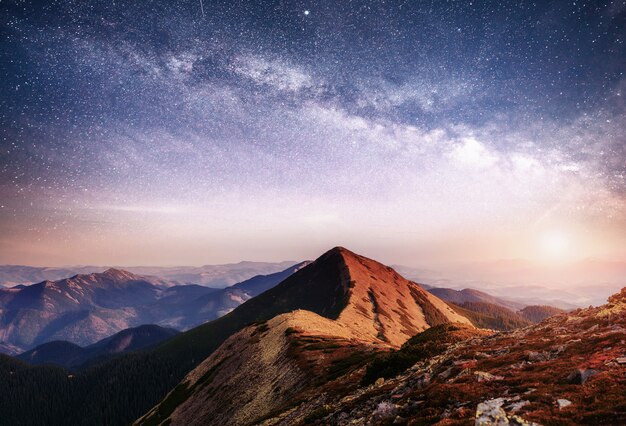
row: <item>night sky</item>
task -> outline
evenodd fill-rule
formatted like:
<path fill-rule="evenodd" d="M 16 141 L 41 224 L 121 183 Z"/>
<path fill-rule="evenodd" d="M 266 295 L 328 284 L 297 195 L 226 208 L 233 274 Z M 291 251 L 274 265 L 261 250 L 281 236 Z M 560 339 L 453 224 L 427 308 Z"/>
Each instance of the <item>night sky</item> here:
<path fill-rule="evenodd" d="M 39 264 L 198 264 L 243 260 L 309 259 L 338 244 L 388 262 L 417 263 L 514 258 L 563 261 L 587 257 L 626 260 L 626 48 L 626 1 L 173 1 L 0 1 L 0 263 Z"/>

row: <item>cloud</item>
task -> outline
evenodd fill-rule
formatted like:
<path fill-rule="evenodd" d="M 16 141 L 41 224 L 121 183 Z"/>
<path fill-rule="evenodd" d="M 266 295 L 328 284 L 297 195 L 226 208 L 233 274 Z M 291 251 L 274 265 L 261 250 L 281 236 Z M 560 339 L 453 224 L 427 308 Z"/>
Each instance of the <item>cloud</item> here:
<path fill-rule="evenodd" d="M 498 157 L 493 153 L 483 144 L 471 136 L 469 137 L 464 137 L 460 142 L 455 145 L 450 154 L 450 157 L 454 160 L 462 164 L 480 167 L 488 167 L 493 165 L 498 161 Z M 517 159 L 518 163 L 520 161 L 518 157 Z M 527 158 L 527 164 L 529 161 Z"/>

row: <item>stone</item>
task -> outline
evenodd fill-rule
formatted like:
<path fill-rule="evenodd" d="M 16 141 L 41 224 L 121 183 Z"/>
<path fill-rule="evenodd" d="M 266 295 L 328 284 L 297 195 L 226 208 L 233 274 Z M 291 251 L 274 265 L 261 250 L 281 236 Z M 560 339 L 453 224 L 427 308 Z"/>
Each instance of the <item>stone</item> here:
<path fill-rule="evenodd" d="M 501 408 L 504 402 L 504 398 L 499 398 L 495 399 L 489 400 L 478 404 L 476 412 L 475 426 L 507 426 L 510 424 L 507 417 L 506 412 Z"/>
<path fill-rule="evenodd" d="M 531 422 L 527 421 L 519 416 L 515 415 L 512 415 L 509 420 L 509 424 L 512 426 L 541 426 L 535 422 Z"/>
<path fill-rule="evenodd" d="M 518 411 L 522 408 L 530 404 L 531 403 L 527 400 L 523 400 L 521 401 L 515 402 L 506 407 L 507 409 L 508 410 L 512 412 Z"/>
<path fill-rule="evenodd" d="M 450 377 L 453 371 L 454 367 L 450 367 L 438 375 L 444 380 Z"/>
<path fill-rule="evenodd" d="M 388 419 L 396 416 L 397 412 L 397 406 L 390 402 L 384 401 L 379 403 L 374 413 L 374 416 L 380 419 Z"/>
<path fill-rule="evenodd" d="M 505 377 L 501 376 L 494 375 L 488 372 L 479 371 L 475 371 L 474 374 L 475 375 L 478 382 L 486 382 L 498 380 L 501 380 Z"/>
<path fill-rule="evenodd" d="M 569 406 L 572 405 L 572 402 L 566 399 L 558 399 L 557 398 L 556 403 L 559 409 L 561 409 Z"/>
<path fill-rule="evenodd" d="M 528 351 L 527 353 L 527 357 L 528 361 L 535 362 L 545 361 L 549 359 L 549 355 L 546 354 L 542 352 L 532 351 Z"/>
<path fill-rule="evenodd" d="M 587 380 L 589 378 L 599 373 L 593 369 L 578 369 L 570 374 L 567 378 L 567 382 L 571 384 L 584 384 Z"/>
<path fill-rule="evenodd" d="M 377 379 L 374 384 L 377 386 L 380 386 L 384 384 L 385 383 L 385 379 L 382 377 L 381 377 Z"/>
<path fill-rule="evenodd" d="M 622 357 L 620 357 L 616 358 L 616 362 L 621 365 L 626 364 L 626 356 Z"/>

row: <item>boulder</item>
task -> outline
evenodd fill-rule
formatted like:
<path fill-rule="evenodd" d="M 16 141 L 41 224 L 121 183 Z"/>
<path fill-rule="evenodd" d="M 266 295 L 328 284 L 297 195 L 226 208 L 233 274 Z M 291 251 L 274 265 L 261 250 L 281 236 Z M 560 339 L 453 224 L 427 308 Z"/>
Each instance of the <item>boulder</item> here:
<path fill-rule="evenodd" d="M 557 398 L 556 403 L 559 409 L 561 409 L 569 406 L 572 405 L 572 402 L 566 399 L 558 399 Z"/>
<path fill-rule="evenodd" d="M 593 369 L 584 369 L 578 369 L 570 374 L 567 378 L 567 382 L 571 384 L 584 384 L 587 380 L 589 378 L 599 373 Z"/>

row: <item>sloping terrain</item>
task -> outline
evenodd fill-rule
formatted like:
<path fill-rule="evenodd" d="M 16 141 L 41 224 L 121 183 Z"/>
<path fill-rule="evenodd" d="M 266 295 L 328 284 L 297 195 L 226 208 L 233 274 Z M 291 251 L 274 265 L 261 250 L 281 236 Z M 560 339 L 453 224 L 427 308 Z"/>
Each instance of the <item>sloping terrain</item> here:
<path fill-rule="evenodd" d="M 500 332 L 490 336 L 473 338 L 453 344 L 444 352 L 420 361 L 397 376 L 347 393 L 320 393 L 304 401 L 299 401 L 291 408 L 264 421 L 263 425 L 300 425 L 305 424 L 336 425 L 429 424 L 464 425 L 552 424 L 556 425 L 605 424 L 626 424 L 626 289 L 611 297 L 606 305 L 576 311 L 551 317 L 539 324 L 510 332 Z"/>
<path fill-rule="evenodd" d="M 390 268 L 372 260 L 355 254 L 344 248 L 336 247 L 323 254 L 316 261 L 294 273 L 275 287 L 251 299 L 228 314 L 173 338 L 159 349 L 159 353 L 176 359 L 190 369 L 206 358 L 228 337 L 251 323 L 268 320 L 277 315 L 300 309 L 310 311 L 358 330 L 369 339 L 376 339 L 397 347 L 419 331 L 440 323 L 459 322 L 470 324 L 469 320 L 456 313 L 444 302 L 423 290 L 420 286 L 403 278 Z"/>
<path fill-rule="evenodd" d="M 334 361 L 341 363 L 343 358 L 365 360 L 364 352 L 370 354 L 398 347 L 414 335 L 434 325 L 454 323 L 464 323 L 466 327 L 473 328 L 468 320 L 455 312 L 446 304 L 417 285 L 403 278 L 390 268 L 342 248 L 335 248 L 273 289 L 250 301 L 220 320 L 225 321 L 237 316 L 259 303 L 259 309 L 276 309 L 276 305 L 296 304 L 309 310 L 290 310 L 259 325 L 247 327 L 224 342 L 219 349 L 195 369 L 158 405 L 139 422 L 149 424 L 171 423 L 176 424 L 246 424 L 286 403 L 298 392 L 311 386 L 315 380 L 318 386 L 331 378 L 327 374 Z M 324 349 L 308 362 L 302 362 L 303 352 Z"/>
<path fill-rule="evenodd" d="M 24 287 L 18 290 L 0 291 L 4 295 L 0 309 L 0 340 L 25 349 L 41 343 L 53 340 L 66 340 L 76 344 L 90 344 L 133 325 L 139 325 L 141 320 L 135 308 L 139 301 L 157 300 L 164 289 L 158 282 L 154 282 L 147 278 L 134 275 L 124 271 L 111 269 L 99 274 L 80 275 L 57 281 L 47 281 Z"/>
<path fill-rule="evenodd" d="M 139 350 L 153 346 L 180 333 L 176 330 L 165 328 L 155 325 L 143 325 L 138 327 L 124 330 L 89 346 L 82 347 L 66 341 L 53 341 L 40 345 L 33 349 L 18 355 L 16 358 L 34 365 L 49 364 L 59 365 L 70 369 L 79 367 L 90 361 L 101 361 L 109 357 L 120 354 Z"/>
<path fill-rule="evenodd" d="M 439 299 L 423 290 L 416 284 L 402 278 L 391 269 L 341 248 L 335 248 L 322 255 L 313 263 L 299 270 L 276 286 L 249 300 L 222 317 L 175 336 L 149 352 L 126 354 L 84 370 L 65 380 L 58 379 L 57 370 L 20 366 L 20 374 L 14 374 L 0 363 L 0 374 L 7 379 L 0 382 L 0 394 L 4 395 L 0 411 L 0 417 L 10 419 L 19 424 L 30 424 L 25 413 L 31 412 L 48 425 L 60 424 L 91 425 L 127 424 L 140 417 L 161 401 L 186 375 L 206 359 L 230 336 L 252 324 L 270 320 L 278 315 L 303 309 L 359 332 L 360 339 L 381 347 L 398 347 L 416 331 L 438 324 L 460 321 L 470 324 L 468 320 L 457 314 Z M 38 393 L 43 389 L 54 389 L 55 395 L 67 409 L 61 413 L 31 404 L 30 399 L 24 399 L 10 390 L 15 386 L 20 386 L 20 394 Z M 332 369 L 339 375 L 346 364 L 339 363 Z"/>
<path fill-rule="evenodd" d="M 519 311 L 520 315 L 529 321 L 536 323 L 540 322 L 549 317 L 565 312 L 564 310 L 555 307 L 543 305 L 532 305 L 524 308 Z"/>
<path fill-rule="evenodd" d="M 460 290 L 456 290 L 449 288 L 437 287 L 439 288 L 431 288 L 427 290 L 446 302 L 451 302 L 457 305 L 461 305 L 468 302 L 479 302 L 488 303 L 504 307 L 516 311 L 523 308 L 525 305 L 521 303 L 493 296 L 485 292 L 469 288 Z"/>
<path fill-rule="evenodd" d="M 518 328 L 527 326 L 533 323 L 520 315 L 520 314 L 502 306 L 484 302 L 466 302 L 459 304 L 448 302 L 453 309 L 460 314 L 468 318 L 475 326 L 480 328 L 504 331 L 512 330 Z"/>
<path fill-rule="evenodd" d="M 144 424 L 158 424 L 164 421 L 174 424 L 207 425 L 248 424 L 285 404 L 302 390 L 328 381 L 342 366 L 346 368 L 353 363 L 367 360 L 375 353 L 389 349 L 387 345 L 381 342 L 363 341 L 355 331 L 337 322 L 308 311 L 300 310 L 280 315 L 268 321 L 246 328 L 232 336 L 216 351 L 188 375 L 163 401 L 137 423 Z"/>

